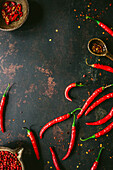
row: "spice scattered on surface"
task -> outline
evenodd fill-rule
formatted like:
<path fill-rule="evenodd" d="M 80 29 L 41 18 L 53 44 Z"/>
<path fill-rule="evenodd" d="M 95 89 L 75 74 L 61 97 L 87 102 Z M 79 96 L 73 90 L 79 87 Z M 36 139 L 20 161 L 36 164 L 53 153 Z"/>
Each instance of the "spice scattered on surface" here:
<path fill-rule="evenodd" d="M 77 167 L 78 168 L 79 168 L 78 164 Z"/>
<path fill-rule="evenodd" d="M 50 38 L 49 41 L 50 42 L 53 40 Z"/>
<path fill-rule="evenodd" d="M 88 152 L 85 153 L 88 154 Z"/>
<path fill-rule="evenodd" d="M 105 34 L 105 32 L 102 32 L 102 34 Z"/>
<path fill-rule="evenodd" d="M 52 167 L 51 165 L 50 169 L 54 168 Z"/>
<path fill-rule="evenodd" d="M 105 136 L 108 137 L 108 134 Z"/>
<path fill-rule="evenodd" d="M 78 26 L 78 29 L 80 29 L 80 26 Z"/>
<path fill-rule="evenodd" d="M 102 147 L 102 144 L 100 144 L 100 147 Z"/>
<path fill-rule="evenodd" d="M 97 139 L 94 140 L 97 141 Z"/>
<path fill-rule="evenodd" d="M 56 29 L 55 32 L 58 32 L 58 29 Z"/>
<path fill-rule="evenodd" d="M 51 162 L 47 161 L 48 164 Z"/>
<path fill-rule="evenodd" d="M 27 122 L 25 121 L 27 120 L 23 120 L 23 123 Z"/>

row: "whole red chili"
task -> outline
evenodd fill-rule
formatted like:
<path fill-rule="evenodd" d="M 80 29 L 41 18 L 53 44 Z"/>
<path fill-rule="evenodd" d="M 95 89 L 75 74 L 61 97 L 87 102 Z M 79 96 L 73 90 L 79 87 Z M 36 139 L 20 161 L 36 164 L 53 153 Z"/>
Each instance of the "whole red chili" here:
<path fill-rule="evenodd" d="M 93 164 L 93 167 L 92 165 L 91 170 L 96 170 L 98 165 L 100 156 L 103 149 L 105 149 L 103 146 L 100 150 L 97 158 Z"/>
<path fill-rule="evenodd" d="M 92 136 L 85 139 L 82 139 L 80 138 L 81 141 L 85 141 L 89 139 L 96 138 L 98 138 L 103 135 L 107 133 L 111 130 L 112 130 L 113 126 L 113 122 L 111 123 L 107 126 L 107 127 L 93 135 Z"/>
<path fill-rule="evenodd" d="M 72 125 L 71 138 L 69 146 L 67 153 L 63 158 L 62 160 L 64 160 L 68 158 L 74 146 L 76 134 L 76 119 L 74 114 L 73 124 Z"/>
<path fill-rule="evenodd" d="M 3 118 L 3 115 L 4 109 L 6 98 L 6 94 L 10 86 L 10 85 L 9 83 L 2 97 L 0 105 L 0 124 L 1 130 L 4 134 Z"/>
<path fill-rule="evenodd" d="M 28 127 L 24 127 L 22 128 L 27 130 L 27 133 L 30 139 L 34 150 L 37 158 L 39 160 L 40 159 L 38 147 L 36 141 L 35 137 L 32 131 L 27 128 Z"/>
<path fill-rule="evenodd" d="M 108 99 L 113 98 L 113 92 L 111 93 L 110 93 L 102 97 L 91 105 L 87 110 L 85 113 L 85 116 L 97 106 L 101 103 Z"/>
<path fill-rule="evenodd" d="M 53 163 L 56 169 L 56 170 L 60 170 L 60 167 L 59 167 L 57 159 L 55 154 L 51 146 L 50 148 L 49 146 L 52 156 Z"/>
<path fill-rule="evenodd" d="M 78 119 L 82 116 L 84 112 L 95 98 L 105 89 L 109 87 L 113 86 L 113 84 L 112 84 L 110 85 L 109 85 L 105 87 L 101 87 L 95 90 L 93 93 L 87 100 L 83 106 L 81 110 L 77 116 L 77 120 Z"/>
<path fill-rule="evenodd" d="M 88 16 L 86 16 L 86 19 L 88 19 L 88 18 L 92 20 L 96 21 L 97 24 L 101 27 L 112 36 L 113 36 L 113 31 L 107 26 L 101 22 L 92 18 Z"/>
<path fill-rule="evenodd" d="M 76 110 L 80 110 L 82 108 L 78 108 L 76 109 L 70 113 L 68 113 L 62 116 L 56 118 L 50 121 L 46 124 L 45 124 L 41 130 L 39 135 L 40 137 L 41 140 L 43 135 L 43 134 L 47 129 L 55 124 L 63 121 L 67 119 L 72 115 L 70 114 L 74 114 L 72 113 L 76 111 Z"/>
<path fill-rule="evenodd" d="M 113 106 L 112 108 L 108 115 L 104 117 L 104 118 L 99 120 L 95 122 L 91 122 L 85 124 L 87 125 L 101 125 L 105 123 L 113 117 Z"/>
<path fill-rule="evenodd" d="M 96 64 L 94 64 L 89 65 L 86 58 L 86 63 L 87 65 L 92 67 L 95 68 L 100 69 L 113 73 L 113 68 L 109 66 L 95 63 Z"/>
<path fill-rule="evenodd" d="M 80 83 L 81 84 L 72 83 L 66 87 L 65 92 L 65 96 L 67 100 L 72 101 L 72 100 L 69 96 L 69 94 L 68 94 L 70 90 L 74 87 L 79 86 L 79 87 L 84 86 Z"/>

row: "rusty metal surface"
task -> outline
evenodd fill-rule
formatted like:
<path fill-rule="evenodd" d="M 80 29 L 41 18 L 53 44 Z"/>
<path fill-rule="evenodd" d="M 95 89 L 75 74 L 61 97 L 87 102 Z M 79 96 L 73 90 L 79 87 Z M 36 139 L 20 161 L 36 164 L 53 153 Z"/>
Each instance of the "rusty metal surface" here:
<path fill-rule="evenodd" d="M 6 32 L 0 31 L 0 95 L 1 97 L 8 83 L 14 84 L 10 90 L 8 98 L 7 105 L 5 112 L 5 133 L 0 132 L 0 145 L 13 148 L 21 146 L 25 148 L 23 155 L 23 159 L 26 170 L 49 170 L 50 168 L 55 169 L 51 158 L 51 154 L 49 150 L 49 146 L 54 146 L 58 157 L 58 160 L 62 170 L 73 170 L 77 169 L 84 170 L 89 170 L 98 154 L 100 145 L 101 144 L 106 147 L 101 156 L 98 168 L 100 170 L 113 170 L 113 147 L 112 143 L 113 139 L 113 130 L 106 136 L 101 137 L 95 141 L 94 139 L 84 142 L 80 142 L 80 137 L 87 137 L 106 127 L 112 120 L 108 121 L 104 125 L 93 127 L 89 127 L 85 125 L 85 122 L 98 120 L 104 117 L 110 110 L 112 106 L 113 98 L 106 101 L 93 110 L 87 117 L 83 116 L 80 120 L 78 126 L 78 133 L 74 150 L 68 159 L 64 161 L 60 161 L 66 153 L 70 139 L 72 118 L 56 125 L 50 128 L 46 131 L 42 140 L 39 139 L 39 132 L 42 126 L 49 121 L 57 117 L 73 110 L 78 107 L 83 107 L 84 102 L 95 89 L 107 84 L 113 83 L 113 74 L 105 71 L 94 69 L 89 67 L 85 64 L 85 60 L 87 57 L 90 64 L 98 62 L 113 67 L 113 62 L 105 57 L 99 58 L 90 54 L 87 48 L 87 44 L 90 39 L 96 37 L 101 38 L 106 44 L 109 50 L 113 55 L 113 38 L 94 22 L 86 21 L 83 15 L 90 14 L 98 19 L 110 27 L 113 27 L 113 4 L 110 0 L 92 1 L 58 0 L 54 1 L 50 0 L 46 1 L 42 0 L 29 1 L 30 11 L 28 19 L 24 25 L 16 31 L 10 32 Z M 41 156 L 41 160 L 37 161 L 30 141 L 25 131 L 21 128 L 25 126 L 32 129 L 36 137 L 40 150 Z M 65 88 L 72 82 L 81 82 L 87 85 L 81 88 L 75 88 L 71 90 L 70 94 L 73 99 L 72 103 L 65 99 L 64 92 Z M 106 94 L 113 91 L 113 87 L 111 87 L 98 96 L 97 99 Z M 89 148 L 93 151 L 88 152 Z"/>

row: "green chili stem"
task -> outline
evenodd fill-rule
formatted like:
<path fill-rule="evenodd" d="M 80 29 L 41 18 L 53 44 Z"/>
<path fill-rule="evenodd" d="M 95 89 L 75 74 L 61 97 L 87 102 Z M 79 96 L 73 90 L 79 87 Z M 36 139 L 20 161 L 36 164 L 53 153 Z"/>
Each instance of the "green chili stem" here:
<path fill-rule="evenodd" d="M 27 133 L 28 133 L 32 132 L 26 127 L 21 128 L 24 129 L 28 130 L 27 131 Z"/>
<path fill-rule="evenodd" d="M 93 17 L 86 16 L 86 19 L 88 19 L 88 18 L 95 21 L 95 23 L 96 21 L 98 25 L 99 23 L 101 22 L 92 18 Z"/>
<path fill-rule="evenodd" d="M 74 113 L 74 115 L 72 127 L 75 127 L 76 122 L 76 118 Z"/>
<path fill-rule="evenodd" d="M 98 163 L 102 150 L 106 148 L 104 147 L 102 147 L 99 152 L 98 156 L 96 160 Z"/>
<path fill-rule="evenodd" d="M 83 110 L 81 108 L 78 108 L 74 109 L 71 113 L 72 115 L 75 111 L 79 110 Z"/>
<path fill-rule="evenodd" d="M 76 86 L 77 86 L 81 87 L 85 85 L 81 84 L 76 84 Z"/>
<path fill-rule="evenodd" d="M 10 86 L 9 82 L 8 85 L 3 95 L 3 97 L 6 97 L 6 94 Z"/>
<path fill-rule="evenodd" d="M 95 138 L 95 134 L 85 139 L 80 138 L 81 141 L 86 141 L 90 139 Z"/>

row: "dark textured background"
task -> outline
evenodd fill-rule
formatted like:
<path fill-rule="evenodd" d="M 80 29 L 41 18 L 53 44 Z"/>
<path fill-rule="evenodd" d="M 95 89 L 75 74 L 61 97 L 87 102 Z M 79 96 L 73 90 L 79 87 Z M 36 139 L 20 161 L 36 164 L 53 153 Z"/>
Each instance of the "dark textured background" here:
<path fill-rule="evenodd" d="M 50 128 L 46 131 L 42 140 L 39 139 L 39 132 L 42 126 L 49 121 L 78 107 L 82 107 L 84 103 L 83 99 L 87 99 L 92 92 L 97 88 L 104 85 L 112 83 L 113 77 L 112 73 L 88 67 L 85 63 L 85 59 L 88 58 L 89 63 L 97 63 L 113 66 L 113 62 L 105 57 L 99 58 L 90 54 L 87 49 L 87 44 L 90 39 L 94 37 L 98 37 L 105 41 L 110 52 L 113 53 L 113 38 L 94 22 L 86 21 L 84 16 L 88 14 L 98 19 L 110 27 L 113 27 L 113 5 L 111 0 L 99 0 L 94 1 L 84 0 L 79 1 L 75 0 L 34 0 L 36 1 L 29 0 L 30 10 L 28 19 L 24 25 L 19 29 L 13 32 L 6 32 L 0 31 L 0 91 L 1 97 L 8 83 L 14 84 L 10 90 L 7 105 L 5 112 L 5 125 L 6 131 L 4 134 L 0 133 L 0 145 L 15 148 L 21 146 L 25 148 L 23 155 L 23 159 L 26 170 L 49 170 L 51 166 L 55 170 L 51 157 L 51 154 L 49 150 L 49 146 L 54 146 L 62 170 L 76 170 L 74 169 L 86 170 L 90 169 L 100 149 L 100 143 L 106 148 L 103 152 L 100 159 L 98 170 L 113 170 L 113 130 L 106 136 L 101 137 L 96 141 L 93 139 L 86 142 L 81 142 L 79 138 L 82 137 L 88 137 L 107 126 L 112 120 L 109 121 L 103 125 L 94 127 L 87 127 L 84 122 L 99 120 L 109 113 L 113 102 L 113 98 L 106 101 L 93 110 L 87 117 L 83 116 L 79 121 L 77 133 L 76 143 L 72 153 L 68 159 L 64 161 L 60 161 L 66 153 L 70 139 L 71 126 L 72 122 L 72 118 L 64 122 L 58 124 Z M 40 161 L 37 161 L 30 141 L 25 131 L 21 128 L 25 126 L 32 129 L 36 137 L 40 150 L 41 157 Z M 66 86 L 73 82 L 81 82 L 87 85 L 81 88 L 73 88 L 70 92 L 71 97 L 73 97 L 73 102 L 70 102 L 65 98 L 64 93 Z M 97 99 L 106 94 L 113 91 L 113 87 L 111 87 L 98 96 Z M 88 149 L 94 150 L 87 154 Z"/>

